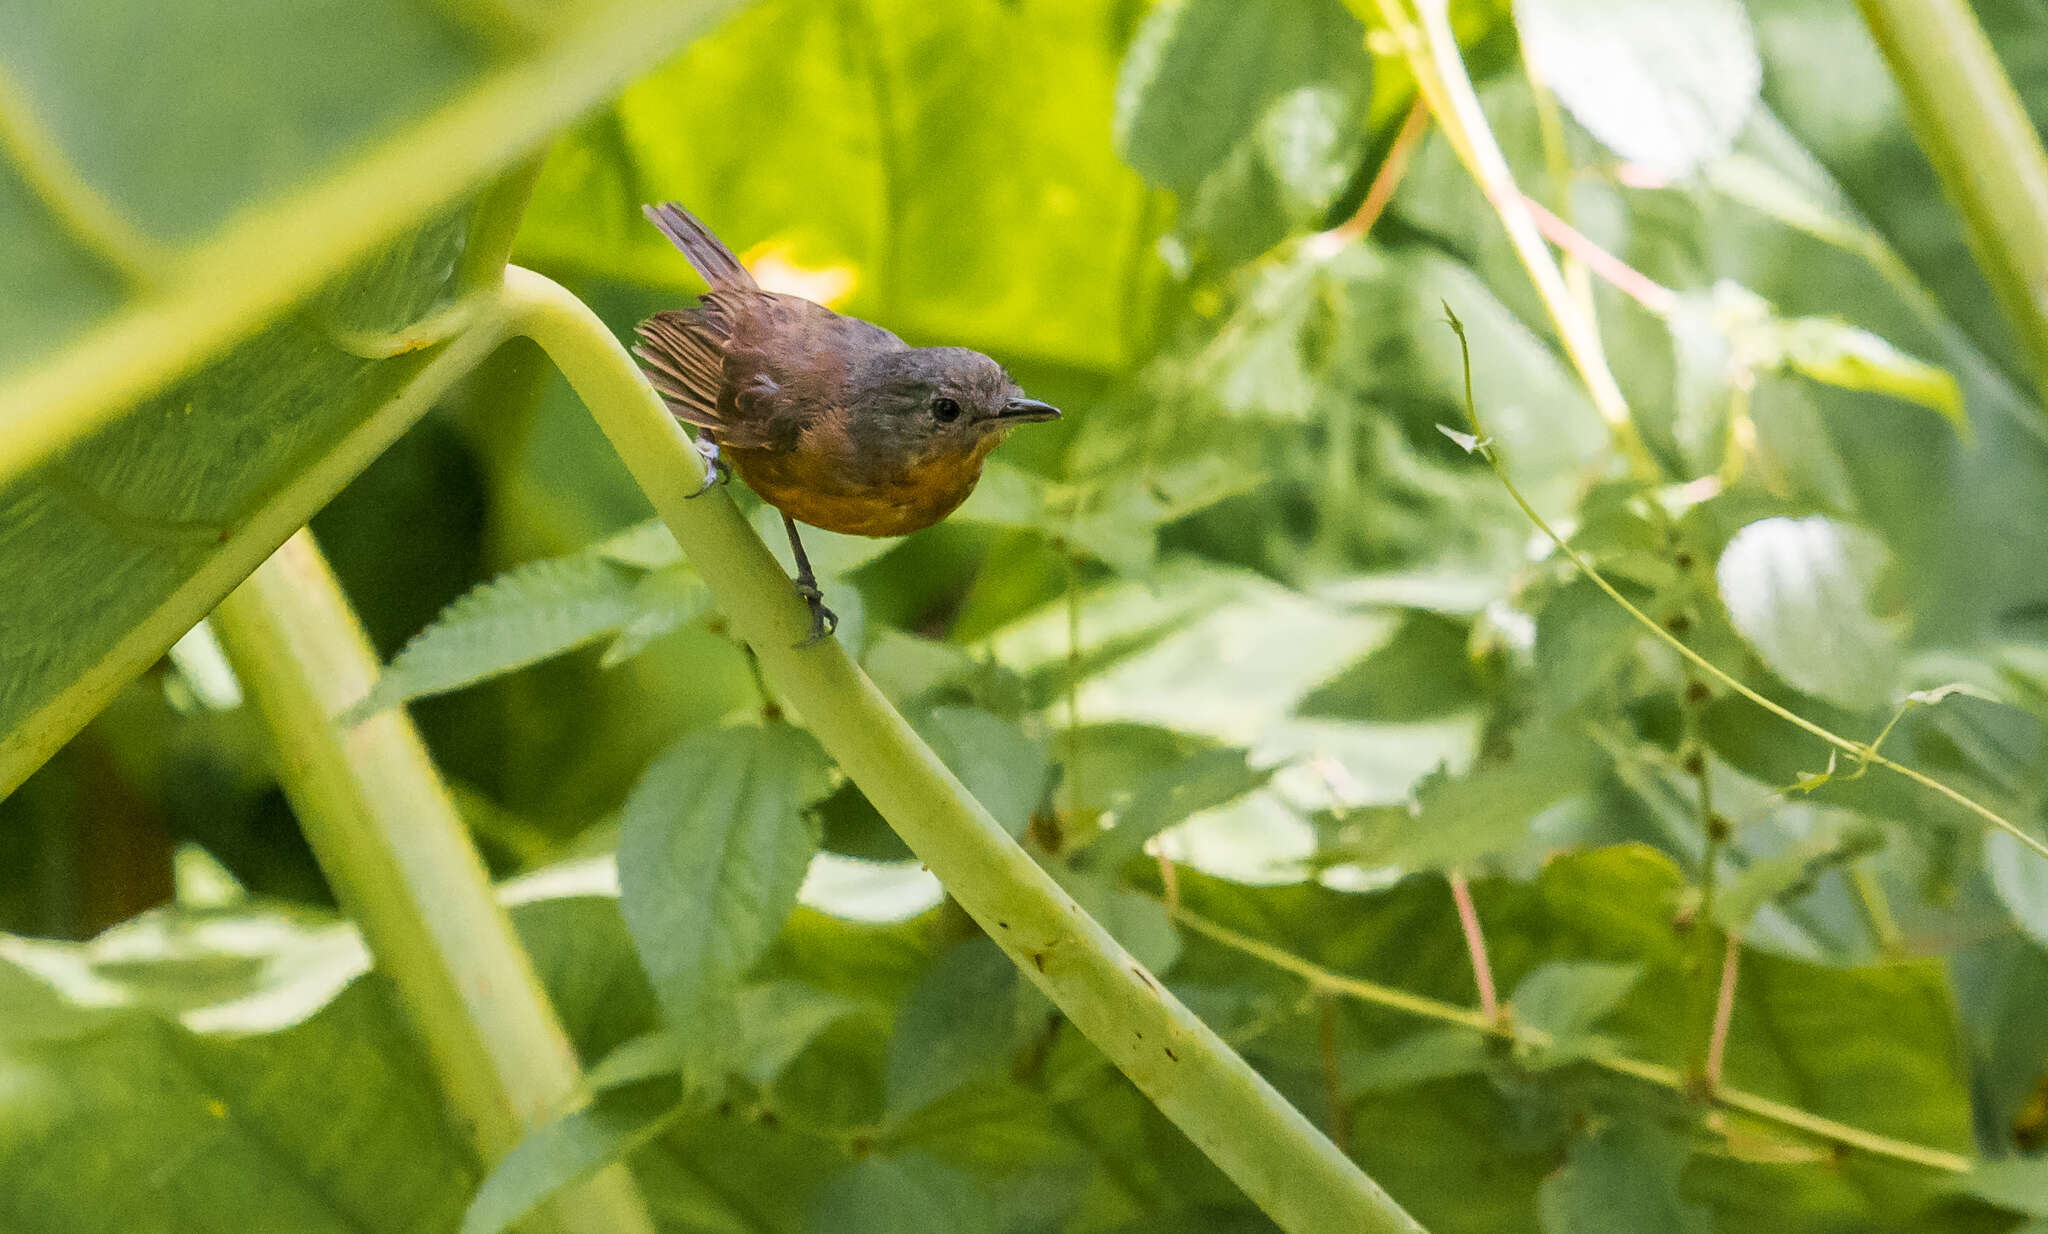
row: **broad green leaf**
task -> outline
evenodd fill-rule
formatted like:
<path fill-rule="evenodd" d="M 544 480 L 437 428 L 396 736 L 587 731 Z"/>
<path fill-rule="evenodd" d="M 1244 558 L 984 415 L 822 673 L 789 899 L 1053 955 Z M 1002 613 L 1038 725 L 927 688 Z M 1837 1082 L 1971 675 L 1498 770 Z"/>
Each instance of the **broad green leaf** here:
<path fill-rule="evenodd" d="M 651 764 L 625 803 L 621 817 L 619 867 L 622 912 L 671 1026 L 692 1048 L 684 1070 L 686 1082 L 700 1088 L 716 1080 L 734 1060 L 738 1014 L 734 1001 L 749 970 L 760 960 L 792 908 L 818 838 L 800 808 L 823 793 L 823 754 L 809 735 L 781 723 L 688 735 Z"/>
<path fill-rule="evenodd" d="M 1043 799 L 1049 782 L 1050 761 L 1046 742 L 1025 732 L 1018 723 L 977 708 L 937 707 L 917 718 L 916 729 L 937 755 L 1012 836 L 1019 836 Z"/>
<path fill-rule="evenodd" d="M 885 1140 L 891 1156 L 907 1151 L 925 1152 L 945 1163 L 983 1175 L 1012 1175 L 1027 1163 L 1043 1168 L 1071 1163 L 1077 1154 L 1073 1128 L 1045 1092 L 1008 1079 L 984 1079 L 957 1088 L 914 1111 L 887 1131 Z"/>
<path fill-rule="evenodd" d="M 1126 159 L 1149 179 L 1175 190 L 1188 191 L 1214 170 L 1237 143 L 1263 126 L 1273 130 L 1265 144 L 1282 179 L 1309 156 L 1300 146 L 1327 146 L 1333 139 L 1302 132 L 1304 124 L 1341 128 L 1357 104 L 1369 71 L 1362 28 L 1337 0 L 1282 4 L 1267 0 L 1172 0 L 1151 10 L 1135 37 L 1118 82 L 1114 138 Z M 1312 119 L 1299 113 L 1321 107 L 1315 89 L 1336 95 L 1337 116 Z"/>
<path fill-rule="evenodd" d="M 953 517 L 958 521 L 990 523 L 1063 539 L 1069 546 L 1126 574 L 1141 574 L 1154 564 L 1159 528 L 1258 487 L 1264 477 L 1255 467 L 1234 457 L 1207 456 L 1134 475 L 1121 470 L 1092 481 L 1061 486 L 998 462 L 990 463 L 976 492 Z"/>
<path fill-rule="evenodd" d="M 1515 25 L 1535 71 L 1577 120 L 1621 157 L 1671 177 L 1683 176 L 1728 151 L 1757 100 L 1762 70 L 1750 20 L 1738 0 L 1515 0 Z"/>
<path fill-rule="evenodd" d="M 994 1204 L 972 1176 L 952 1169 L 920 1152 L 861 1160 L 831 1180 L 818 1197 L 806 1228 L 812 1234 L 996 1234 L 1000 1227 Z"/>
<path fill-rule="evenodd" d="M 1960 1182 L 1961 1189 L 2002 1208 L 2036 1217 L 2048 1217 L 2048 1161 L 2040 1158 L 2011 1158 L 1980 1163 Z"/>
<path fill-rule="evenodd" d="M 2039 945 L 2048 946 L 2048 860 L 2026 848 L 2014 837 L 2002 831 L 1988 834 L 1984 840 L 1983 863 L 1997 896 L 2022 930 Z"/>
<path fill-rule="evenodd" d="M 1571 1060 L 1599 1042 L 1591 1030 L 1616 1009 L 1642 976 L 1642 965 L 1631 964 L 1557 961 L 1539 967 L 1520 982 L 1509 1000 L 1518 1021 L 1553 1034 L 1555 1043 L 1535 1054 L 1535 1066 L 1547 1067 Z"/>
<path fill-rule="evenodd" d="M 1407 1088 L 1432 1081 L 1484 1071 L 1490 1057 L 1485 1038 L 1471 1029 L 1454 1027 L 1423 1030 L 1412 1034 L 1390 1046 L 1347 1058 L 1343 1073 L 1351 1094 Z"/>
<path fill-rule="evenodd" d="M 951 947 L 927 973 L 902 1006 L 889 1047 L 886 1109 L 891 1120 L 900 1120 L 967 1083 L 1006 1074 L 1018 1025 L 1017 1003 L 1020 981 L 1016 968 L 992 942 L 980 940 Z"/>
<path fill-rule="evenodd" d="M 823 991 L 802 981 L 782 980 L 749 986 L 738 995 L 737 1008 L 743 1047 L 742 1073 L 758 1087 L 770 1086 L 782 1073 L 827 1027 L 858 1010 L 850 998 Z"/>
<path fill-rule="evenodd" d="M 458 599 L 408 642 L 387 667 L 367 696 L 349 712 L 356 719 L 412 699 L 446 692 L 536 663 L 620 630 L 635 618 L 634 594 L 638 580 L 631 571 L 593 553 L 527 563 L 486 582 Z"/>
<path fill-rule="evenodd" d="M 1574 1140 L 1564 1169 L 1544 1183 L 1540 1196 L 1543 1234 L 1636 1234 L 1652 1230 L 1674 1234 L 1709 1234 L 1714 1227 L 1708 1210 L 1681 1197 L 1680 1176 L 1692 1151 L 1684 1136 L 1650 1125 L 1620 1123 L 1589 1132 Z"/>
<path fill-rule="evenodd" d="M 1754 860 L 1720 885 L 1713 904 L 1713 917 L 1724 929 L 1741 934 L 1748 929 L 1752 917 L 1768 903 L 1811 889 L 1816 879 L 1827 870 L 1855 860 L 1884 845 L 1884 834 L 1872 823 L 1853 815 L 1825 811 L 1803 839 L 1767 857 Z"/>
<path fill-rule="evenodd" d="M 1769 518 L 1747 525 L 1729 541 L 1716 568 L 1720 591 L 1730 619 L 1774 673 L 1798 689 L 1846 707 L 1867 708 L 1887 702 L 1896 683 L 1900 638 L 1894 624 L 1879 614 L 1875 598 L 1888 560 L 1883 544 L 1865 530 L 1818 516 L 1801 519 Z"/>
<path fill-rule="evenodd" d="M 299 1024 L 276 1032 L 201 1034 L 147 1011 L 99 1011 L 90 1033 L 0 1038 L 0 1215 L 10 1227 L 83 1234 L 136 1227 L 204 1231 L 277 1228 L 332 1234 L 452 1228 L 473 1178 L 470 1153 L 446 1118 L 437 1083 L 392 1003 L 379 988 L 357 983 Z M 0 988 L 36 978 L 0 959 Z M 63 1014 L 92 1013 L 69 998 L 59 998 Z"/>
<path fill-rule="evenodd" d="M 1079 691 L 1082 715 L 1092 722 L 1125 721 L 1159 726 L 1234 744 L 1247 744 L 1270 732 L 1304 694 L 1385 640 L 1397 625 L 1391 616 L 1342 611 L 1252 575 L 1188 561 L 1163 567 L 1155 581 L 1113 583 L 1088 595 L 1082 617 L 1084 671 L 1094 671 Z M 996 635 L 996 654 L 1012 668 L 1063 676 L 1067 653 L 1066 605 L 1057 603 Z"/>
<path fill-rule="evenodd" d="M 0 570 L 20 581 L 0 602 L 0 791 L 9 790 L 75 731 L 112 691 L 156 658 L 492 347 L 502 327 L 488 301 L 518 216 L 526 175 L 486 182 L 708 22 L 720 3 L 587 2 L 529 24 L 507 9 L 461 16 L 409 0 L 379 0 L 368 7 L 320 1 L 284 11 L 265 5 L 44 7 L 16 14 L 0 62 L 8 100 L 9 160 L 0 160 L 0 233 L 9 236 L 0 293 Z"/>
<path fill-rule="evenodd" d="M 1457 868 L 1494 854 L 1518 850 L 1528 844 L 1536 816 L 1567 796 L 1590 789 L 1595 782 L 1592 752 L 1581 742 L 1558 733 L 1535 740 L 1505 763 L 1483 765 L 1459 776 L 1437 774 L 1416 785 L 1413 803 L 1341 812 L 1330 820 L 1335 830 L 1324 856 L 1366 866 L 1416 870 Z"/>
<path fill-rule="evenodd" d="M 1205 750 L 1147 777 L 1131 790 L 1127 804 L 1118 806 L 1113 826 L 1091 841 L 1080 857 L 1088 867 L 1113 874 L 1141 852 L 1147 840 L 1192 815 L 1229 802 L 1269 782 L 1274 769 L 1251 767 L 1242 749 Z"/>
<path fill-rule="evenodd" d="M 659 1109 L 652 1112 L 592 1105 L 539 1125 L 501 1158 L 475 1194 L 463 1216 L 459 1234 L 500 1234 L 562 1189 L 591 1176 L 654 1140 L 682 1116 L 682 1108 Z"/>
<path fill-rule="evenodd" d="M 2041 1074 L 2041 1060 L 2048 1055 L 2048 1018 L 2037 1014 L 2048 994 L 2048 952 L 2025 936 L 2006 932 L 1958 950 L 1948 961 L 1959 1013 L 1969 1043 L 1972 1079 L 1989 1122 L 2004 1130 L 2017 1126 L 2021 1112 L 2032 1098 Z M 2003 1148 L 2017 1149 L 2016 1138 L 2007 1130 L 2000 1138 Z"/>
<path fill-rule="evenodd" d="M 761 0 L 560 143 L 536 189 L 517 259 L 547 271 L 588 272 L 680 293 L 700 286 L 685 262 L 638 213 L 642 202 L 671 197 L 694 209 L 768 283 L 878 322 L 914 342 L 971 345 L 1010 365 L 1041 361 L 1095 371 L 1118 372 L 1136 360 L 1129 294 L 1148 297 L 1159 272 L 1147 249 L 1158 224 L 1138 176 L 1119 161 L 1107 137 L 1126 16 L 1093 0 L 933 5 L 921 0 L 880 0 L 855 6 Z"/>

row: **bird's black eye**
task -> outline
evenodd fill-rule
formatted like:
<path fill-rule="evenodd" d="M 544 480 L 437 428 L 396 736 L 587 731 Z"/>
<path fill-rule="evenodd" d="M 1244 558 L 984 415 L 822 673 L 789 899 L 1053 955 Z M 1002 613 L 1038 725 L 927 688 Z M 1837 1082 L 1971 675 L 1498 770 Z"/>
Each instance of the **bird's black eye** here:
<path fill-rule="evenodd" d="M 940 397 L 933 400 L 931 407 L 932 414 L 940 423 L 950 423 L 958 418 L 961 410 L 959 404 L 951 398 Z"/>

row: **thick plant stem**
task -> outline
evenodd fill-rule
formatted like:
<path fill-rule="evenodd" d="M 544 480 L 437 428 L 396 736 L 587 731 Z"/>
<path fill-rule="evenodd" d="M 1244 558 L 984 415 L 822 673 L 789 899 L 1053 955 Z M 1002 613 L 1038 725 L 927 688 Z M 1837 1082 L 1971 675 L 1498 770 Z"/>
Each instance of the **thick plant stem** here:
<path fill-rule="evenodd" d="M 584 401 L 724 609 L 732 630 L 754 648 L 769 682 L 949 892 L 1079 1029 L 1282 1228 L 1289 1231 L 1415 1231 L 1421 1228 L 1302 1115 L 1142 968 L 1019 847 L 924 744 L 833 638 L 800 650 L 809 614 L 782 570 L 727 495 L 717 491 L 693 500 L 704 464 L 613 336 L 582 302 L 539 275 L 514 268 L 506 273 L 516 326 L 546 351 Z"/>
<path fill-rule="evenodd" d="M 311 846 L 339 899 L 361 928 L 379 972 L 391 980 L 480 1159 L 489 1164 L 574 1096 L 580 1080 L 577 1060 L 491 888 L 489 877 L 411 722 L 402 711 L 383 712 L 349 729 L 334 718 L 368 691 L 378 671 L 376 658 L 310 535 L 302 529 L 251 575 L 216 611 L 217 630 L 276 747 L 279 776 Z M 597 1234 L 651 1234 L 653 1225 L 624 1167 L 614 1167 L 553 1201 L 554 1228 Z"/>
<path fill-rule="evenodd" d="M 1970 248 L 2016 336 L 2043 404 L 2048 406 L 2048 153 L 1967 0 L 1859 0 L 1859 7 L 1904 94 L 1911 126 L 1962 219 Z"/>

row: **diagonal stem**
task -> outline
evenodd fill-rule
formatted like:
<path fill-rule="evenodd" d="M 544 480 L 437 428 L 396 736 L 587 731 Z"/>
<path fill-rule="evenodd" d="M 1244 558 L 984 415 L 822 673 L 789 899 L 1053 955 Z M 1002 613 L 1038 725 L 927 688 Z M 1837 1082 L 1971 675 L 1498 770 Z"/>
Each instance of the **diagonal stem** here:
<path fill-rule="evenodd" d="M 365 936 L 379 972 L 392 981 L 481 1160 L 489 1163 L 513 1147 L 525 1129 L 551 1116 L 576 1095 L 580 1077 L 576 1057 L 492 889 L 486 869 L 407 715 L 394 709 L 347 728 L 336 720 L 377 678 L 377 659 L 310 534 L 301 530 L 224 601 L 215 615 L 218 632 L 276 747 L 280 780 L 327 878 Z M 560 1230 L 651 1234 L 653 1222 L 621 1165 L 559 1194 L 550 1209 Z"/>
<path fill-rule="evenodd" d="M 733 633 L 751 644 L 779 694 L 961 906 L 1085 1035 L 1285 1231 L 1418 1231 L 1422 1228 L 1267 1082 L 1139 965 L 1029 857 L 917 736 L 835 639 L 798 649 L 809 619 L 790 582 L 726 493 L 714 491 L 691 501 L 703 478 L 703 462 L 604 323 L 570 293 L 539 275 L 512 267 L 506 279 L 517 328 L 542 346 L 577 391 L 725 611 Z"/>

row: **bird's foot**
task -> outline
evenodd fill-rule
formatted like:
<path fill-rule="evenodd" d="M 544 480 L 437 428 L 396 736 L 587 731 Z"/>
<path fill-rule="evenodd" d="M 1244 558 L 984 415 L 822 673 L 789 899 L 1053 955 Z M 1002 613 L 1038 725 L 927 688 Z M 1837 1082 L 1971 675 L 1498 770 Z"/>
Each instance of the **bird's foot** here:
<path fill-rule="evenodd" d="M 838 620 L 837 614 L 823 603 L 822 592 L 812 580 L 798 579 L 795 583 L 796 592 L 809 606 L 812 620 L 810 634 L 795 646 L 800 649 L 815 645 L 836 631 Z"/>
<path fill-rule="evenodd" d="M 700 497 L 716 485 L 730 481 L 731 468 L 722 460 L 718 443 L 707 434 L 694 438 L 693 444 L 704 461 L 706 469 L 704 480 L 696 491 L 689 494 L 690 498 Z"/>

